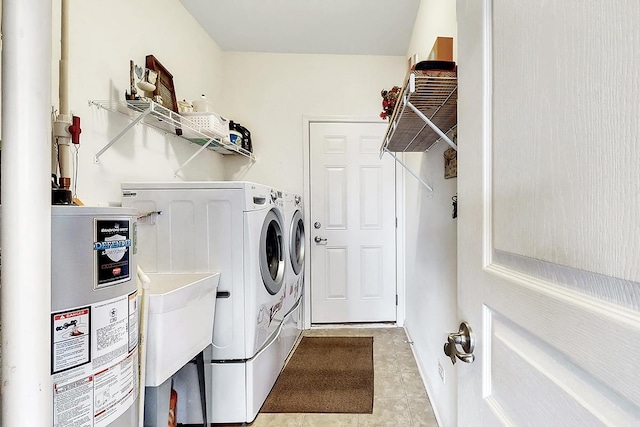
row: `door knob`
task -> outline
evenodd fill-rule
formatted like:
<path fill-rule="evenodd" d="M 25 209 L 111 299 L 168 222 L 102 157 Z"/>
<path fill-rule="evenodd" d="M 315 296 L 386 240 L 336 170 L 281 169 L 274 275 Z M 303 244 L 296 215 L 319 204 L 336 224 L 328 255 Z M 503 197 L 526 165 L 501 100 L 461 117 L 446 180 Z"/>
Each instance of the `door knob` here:
<path fill-rule="evenodd" d="M 317 235 L 314 239 L 314 242 L 319 244 L 323 242 L 326 242 L 327 240 L 326 238 L 322 238 L 318 236 Z"/>
<path fill-rule="evenodd" d="M 459 331 L 456 333 L 452 333 L 448 335 L 447 341 L 444 345 L 444 352 L 451 360 L 454 365 L 456 362 L 456 358 L 466 363 L 472 363 L 475 359 L 473 352 L 475 345 L 475 340 L 471 328 L 467 322 L 462 322 L 459 327 Z M 457 348 L 460 347 L 461 351 Z"/>

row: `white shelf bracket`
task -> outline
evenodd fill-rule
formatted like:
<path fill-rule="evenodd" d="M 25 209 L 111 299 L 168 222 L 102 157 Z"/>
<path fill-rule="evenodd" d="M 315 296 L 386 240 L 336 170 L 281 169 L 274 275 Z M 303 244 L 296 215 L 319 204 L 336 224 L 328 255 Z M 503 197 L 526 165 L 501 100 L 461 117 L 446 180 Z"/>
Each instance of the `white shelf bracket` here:
<path fill-rule="evenodd" d="M 178 173 L 188 164 L 197 156 L 211 144 L 214 140 L 215 139 L 211 138 L 190 157 L 175 171 L 174 176 L 175 177 L 177 177 Z"/>
<path fill-rule="evenodd" d="M 124 115 L 132 120 L 126 127 L 94 156 L 94 161 L 97 163 L 100 156 L 107 150 L 135 125 L 141 122 L 145 125 L 162 132 L 166 135 L 171 135 L 200 145 L 201 141 L 205 142 L 195 153 L 175 170 L 174 177 L 189 164 L 192 160 L 206 149 L 223 154 L 238 154 L 248 158 L 251 162 L 255 162 L 256 158 L 253 153 L 237 145 L 232 143 L 217 132 L 208 132 L 199 125 L 167 108 L 150 100 L 102 101 L 90 101 L 89 106 L 95 105 L 100 109 Z M 147 116 L 154 119 L 143 121 Z"/>
<path fill-rule="evenodd" d="M 412 109 L 415 114 L 419 117 L 429 126 L 450 146 L 457 151 L 457 145 L 443 132 L 428 118 L 417 108 L 410 102 L 407 102 L 407 105 Z"/>
<path fill-rule="evenodd" d="M 107 144 L 101 149 L 98 151 L 94 157 L 94 163 L 98 163 L 100 156 L 105 152 L 116 142 L 134 126 L 146 117 L 150 113 L 152 112 L 153 106 L 151 103 L 148 108 L 141 113 L 141 115 L 136 118 L 116 136 Z"/>
<path fill-rule="evenodd" d="M 408 172 L 414 177 L 425 187 L 431 192 L 433 192 L 433 191 L 432 187 L 428 184 L 420 177 L 415 173 L 404 163 L 392 152 L 388 150 L 385 148 L 384 152 L 385 152 L 392 156 L 395 160 L 398 163 Z"/>

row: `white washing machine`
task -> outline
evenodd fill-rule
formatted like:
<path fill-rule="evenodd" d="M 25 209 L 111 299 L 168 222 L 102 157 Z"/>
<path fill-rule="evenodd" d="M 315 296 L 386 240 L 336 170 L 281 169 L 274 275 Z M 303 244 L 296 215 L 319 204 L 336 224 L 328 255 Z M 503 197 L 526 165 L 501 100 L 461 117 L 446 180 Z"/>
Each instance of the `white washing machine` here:
<path fill-rule="evenodd" d="M 304 222 L 302 197 L 291 193 L 283 193 L 284 205 L 284 223 L 286 234 L 285 245 L 286 257 L 286 266 L 284 283 L 285 290 L 283 310 L 284 314 L 282 332 L 283 357 L 287 357 L 293 348 L 303 328 L 302 319 L 302 298 L 304 287 L 304 262 L 306 238 Z"/>
<path fill-rule="evenodd" d="M 212 345 L 205 350 L 205 374 L 207 423 L 240 423 L 253 421 L 283 367 L 283 350 L 280 335 L 284 313 L 285 233 L 281 193 L 263 185 L 246 182 L 223 181 L 214 182 L 122 183 L 122 205 L 136 208 L 141 215 L 138 223 L 139 249 L 139 264 L 146 272 L 221 272 L 217 294 Z M 189 364 L 174 377 L 178 394 L 178 423 L 193 424 L 203 423 L 198 382 L 192 380 L 197 368 Z"/>

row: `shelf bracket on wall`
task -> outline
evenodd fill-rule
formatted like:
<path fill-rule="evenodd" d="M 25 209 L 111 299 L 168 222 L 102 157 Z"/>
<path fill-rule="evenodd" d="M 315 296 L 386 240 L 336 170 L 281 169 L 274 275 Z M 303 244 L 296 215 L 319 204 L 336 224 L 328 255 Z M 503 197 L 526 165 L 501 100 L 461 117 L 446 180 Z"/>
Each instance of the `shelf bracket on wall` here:
<path fill-rule="evenodd" d="M 405 152 L 428 152 L 438 141 L 443 140 L 457 152 L 457 145 L 446 135 L 457 126 L 457 91 L 458 87 L 456 70 L 429 69 L 413 70 L 408 75 L 389 121 L 389 125 L 385 134 L 380 151 L 380 158 L 387 152 L 409 173 L 432 193 L 434 189 L 397 157 L 394 153 Z"/>
<path fill-rule="evenodd" d="M 145 118 L 148 114 L 152 112 L 153 106 L 150 104 L 148 108 L 145 110 L 107 144 L 103 148 L 98 151 L 94 157 L 94 162 L 98 163 L 100 156 L 105 152 L 116 142 L 124 135 L 133 127 Z M 96 103 L 97 106 L 100 107 L 100 103 Z"/>
<path fill-rule="evenodd" d="M 208 148 L 210 144 L 211 144 L 215 141 L 212 137 L 204 144 L 190 157 L 177 169 L 176 169 L 174 173 L 174 177 L 177 177 L 178 173 L 186 166 L 197 156 L 204 150 Z"/>
<path fill-rule="evenodd" d="M 408 106 L 413 110 L 415 114 L 419 117 L 439 135 L 442 140 L 443 140 L 450 146 L 457 151 L 457 145 L 440 129 L 428 118 L 418 109 L 410 102 L 407 102 L 407 106 Z"/>
<path fill-rule="evenodd" d="M 404 103 L 423 121 L 443 140 L 455 150 L 457 151 L 457 145 L 437 126 L 424 114 L 409 101 L 409 96 L 405 96 L 403 99 Z M 415 74 L 410 74 L 409 83 L 409 94 L 412 94 L 416 91 Z M 451 95 L 450 93 L 444 103 L 447 103 Z M 438 108 L 436 112 L 440 109 Z"/>
<path fill-rule="evenodd" d="M 191 120 L 189 116 L 185 117 L 155 102 L 148 100 L 104 101 L 89 100 L 89 106 L 93 106 L 122 115 L 132 120 L 126 127 L 94 156 L 94 161 L 97 163 L 100 156 L 137 124 L 141 123 L 155 129 L 199 145 L 199 149 L 175 171 L 175 176 L 198 155 L 205 149 L 217 152 L 221 154 L 236 154 L 244 156 L 253 162 L 257 161 L 255 155 L 241 146 L 231 143 L 229 139 L 224 137 L 224 131 L 211 129 L 210 125 L 205 126 Z M 222 121 L 226 120 L 213 113 L 209 113 Z"/>
<path fill-rule="evenodd" d="M 392 156 L 397 163 L 398 163 L 408 172 L 414 177 L 426 188 L 431 192 L 433 192 L 433 188 L 414 172 L 403 162 L 392 152 L 388 150 L 385 147 L 384 152 L 385 152 Z"/>
<path fill-rule="evenodd" d="M 393 152 L 426 152 L 440 140 L 444 141 L 456 151 L 458 147 L 447 134 L 457 125 L 457 74 L 455 70 L 411 70 L 399 96 L 382 144 L 380 156 L 386 150 Z"/>

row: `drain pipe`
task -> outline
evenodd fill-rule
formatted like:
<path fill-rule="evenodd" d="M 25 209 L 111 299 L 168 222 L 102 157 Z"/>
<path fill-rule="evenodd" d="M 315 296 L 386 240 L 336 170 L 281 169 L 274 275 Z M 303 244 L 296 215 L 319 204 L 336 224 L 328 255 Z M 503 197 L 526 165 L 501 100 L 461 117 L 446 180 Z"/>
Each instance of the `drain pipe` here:
<path fill-rule="evenodd" d="M 68 61 L 69 55 L 68 51 L 69 35 L 69 4 L 68 0 L 61 0 L 61 54 L 59 62 L 59 113 L 53 125 L 53 130 L 54 142 L 52 145 L 52 175 L 56 175 L 59 170 L 58 188 L 53 190 L 52 199 L 54 204 L 72 204 L 71 177 L 71 153 L 70 149 L 72 140 L 72 136 L 68 128 L 72 125 L 72 118 L 70 115 L 68 97 Z"/>
<path fill-rule="evenodd" d="M 2 30 L 3 34 L 2 67 L 2 122 L 3 126 L 2 169 L 3 184 L 1 189 L 2 211 L 1 230 L 2 264 L 2 284 L 0 292 L 0 304 L 2 335 L 2 407 L 1 420 L 3 426 L 46 426 L 52 424 L 52 385 L 50 373 L 51 347 L 51 209 L 50 158 L 51 124 L 51 63 L 52 5 L 50 0 L 3 0 Z"/>

